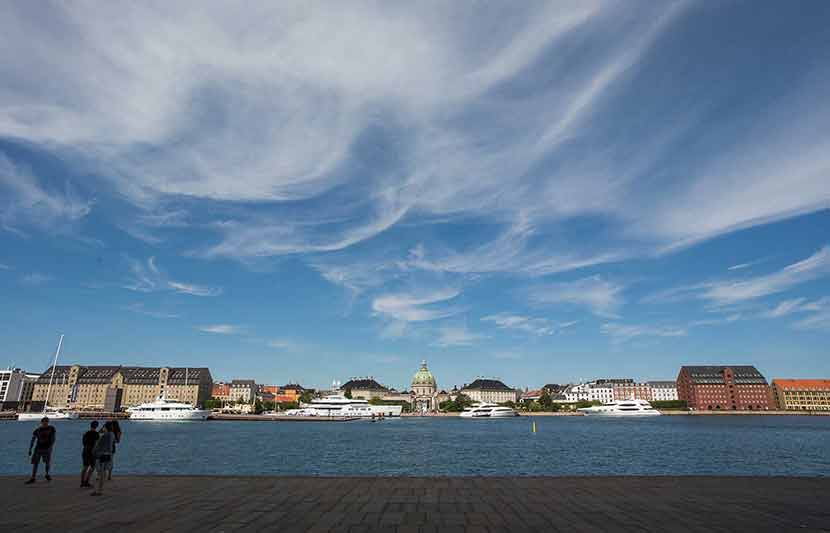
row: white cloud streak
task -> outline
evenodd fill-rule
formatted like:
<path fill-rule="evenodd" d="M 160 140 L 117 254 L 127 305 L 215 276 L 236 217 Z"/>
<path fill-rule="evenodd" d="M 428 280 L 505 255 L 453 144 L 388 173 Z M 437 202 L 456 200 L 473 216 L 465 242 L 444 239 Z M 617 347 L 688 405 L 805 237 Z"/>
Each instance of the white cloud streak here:
<path fill-rule="evenodd" d="M 507 313 L 492 314 L 481 318 L 481 321 L 491 323 L 500 329 L 516 330 L 535 335 L 542 336 L 552 335 L 564 329 L 571 327 L 577 323 L 577 321 L 572 321 L 561 323 L 554 323 L 547 319 Z"/>
<path fill-rule="evenodd" d="M 21 277 L 20 282 L 25 285 L 32 286 L 38 286 L 43 285 L 55 279 L 52 275 L 37 273 L 31 273 L 25 275 Z"/>
<path fill-rule="evenodd" d="M 445 326 L 437 329 L 437 336 L 432 345 L 440 347 L 449 347 L 470 346 L 486 338 L 486 336 L 469 331 L 465 326 Z"/>
<path fill-rule="evenodd" d="M 435 304 L 439 304 L 455 298 L 462 292 L 458 289 L 451 288 L 425 292 L 387 294 L 376 297 L 372 302 L 372 309 L 376 315 L 402 322 L 418 322 L 429 321 L 449 317 L 461 311 L 457 308 L 444 308 L 440 309 L 429 307 Z"/>
<path fill-rule="evenodd" d="M 247 329 L 243 326 L 227 324 L 216 324 L 212 325 L 206 325 L 198 326 L 196 329 L 202 332 L 206 333 L 226 335 L 236 335 L 244 333 Z"/>
<path fill-rule="evenodd" d="M 172 280 L 157 266 L 155 257 L 149 257 L 145 263 L 127 257 L 131 276 L 123 288 L 139 292 L 171 291 L 176 293 L 202 297 L 210 297 L 222 294 L 222 288 L 197 285 Z"/>
<path fill-rule="evenodd" d="M 553 283 L 532 287 L 528 292 L 528 297 L 531 303 L 542 305 L 558 305 L 562 304 L 583 307 L 599 317 L 616 317 L 619 309 L 624 302 L 622 296 L 625 287 L 608 281 L 597 275 L 570 282 Z"/>
<path fill-rule="evenodd" d="M 639 325 L 612 323 L 606 323 L 601 326 L 600 330 L 602 334 L 612 337 L 615 342 L 623 343 L 638 337 L 646 336 L 657 337 L 682 337 L 688 334 L 685 328 L 670 326 L 661 326 Z"/>

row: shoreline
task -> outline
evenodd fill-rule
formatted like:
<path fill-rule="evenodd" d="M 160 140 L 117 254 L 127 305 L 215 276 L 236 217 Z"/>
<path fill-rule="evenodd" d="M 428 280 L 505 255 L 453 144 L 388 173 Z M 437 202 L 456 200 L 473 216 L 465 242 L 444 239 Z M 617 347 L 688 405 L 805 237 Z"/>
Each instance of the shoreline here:
<path fill-rule="evenodd" d="M 622 530 L 663 531 L 667 529 L 689 531 L 825 531 L 830 517 L 830 477 L 742 477 L 720 476 L 594 477 L 462 477 L 118 476 L 117 468 L 113 480 L 105 484 L 103 497 L 91 498 L 88 491 L 77 488 L 77 476 L 56 476 L 50 484 L 39 479 L 34 485 L 23 486 L 24 477 L 0 476 L 0 494 L 5 506 L 4 527 L 11 531 L 88 530 L 93 516 L 95 529 L 126 531 L 253 531 L 279 528 L 286 531 L 513 531 L 599 531 Z"/>

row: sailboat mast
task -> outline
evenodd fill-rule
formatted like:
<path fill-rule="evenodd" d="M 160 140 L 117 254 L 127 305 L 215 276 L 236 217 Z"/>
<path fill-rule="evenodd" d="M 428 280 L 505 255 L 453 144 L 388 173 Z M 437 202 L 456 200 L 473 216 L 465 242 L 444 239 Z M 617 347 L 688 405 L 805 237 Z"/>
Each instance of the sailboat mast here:
<path fill-rule="evenodd" d="M 62 333 L 60 336 L 58 345 L 55 354 L 49 381 L 46 398 L 44 404 L 43 412 L 45 413 L 47 409 L 48 403 L 49 398 L 51 393 L 51 389 L 56 369 L 56 365 L 61 348 L 64 336 Z"/>

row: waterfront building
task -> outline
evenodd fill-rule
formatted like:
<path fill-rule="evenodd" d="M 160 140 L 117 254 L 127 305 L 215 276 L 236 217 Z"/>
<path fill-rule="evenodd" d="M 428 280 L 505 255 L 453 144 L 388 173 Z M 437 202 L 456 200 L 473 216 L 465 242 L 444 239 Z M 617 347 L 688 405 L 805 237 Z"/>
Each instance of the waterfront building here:
<path fill-rule="evenodd" d="M 766 379 L 754 366 L 742 365 L 720 366 L 682 366 L 677 379 L 678 399 L 686 401 L 689 408 L 700 410 L 767 410 L 774 407 Z"/>
<path fill-rule="evenodd" d="M 21 395 L 25 373 L 20 369 L 8 368 L 4 370 L 0 370 L 0 410 L 7 410 L 16 409 Z"/>
<path fill-rule="evenodd" d="M 466 395 L 475 402 L 500 403 L 512 402 L 514 403 L 518 401 L 518 391 L 509 387 L 499 380 L 495 379 L 478 378 L 471 383 L 462 387 L 460 393 Z"/>
<path fill-rule="evenodd" d="M 230 385 L 226 383 L 222 382 L 217 382 L 213 384 L 212 389 L 211 398 L 225 402 L 230 400 Z"/>
<path fill-rule="evenodd" d="M 541 397 L 543 393 L 544 389 L 539 389 L 537 390 L 527 390 L 522 393 L 519 401 L 523 403 L 529 403 L 534 401 L 538 401 Z"/>
<path fill-rule="evenodd" d="M 678 400 L 677 383 L 674 381 L 651 381 L 647 383 L 651 390 L 651 397 L 648 401 L 674 401 Z"/>
<path fill-rule="evenodd" d="M 565 384 L 557 384 L 551 383 L 543 386 L 541 390 L 547 391 L 551 396 L 556 395 L 562 394 L 570 386 Z"/>
<path fill-rule="evenodd" d="M 614 385 L 606 380 L 599 380 L 595 382 L 585 383 L 570 386 L 563 393 L 567 403 L 576 403 L 582 401 L 609 403 L 614 400 Z"/>
<path fill-rule="evenodd" d="M 48 406 L 58 408 L 85 409 L 109 409 L 117 410 L 152 401 L 161 396 L 200 406 L 212 393 L 212 378 L 207 368 L 140 367 L 60 365 L 55 367 L 53 378 L 51 367 L 37 377 L 32 390 L 32 403 L 42 406 L 49 390 Z M 51 392 L 48 384 L 52 378 Z"/>
<path fill-rule="evenodd" d="M 613 391 L 613 400 L 641 400 L 652 401 L 652 387 L 647 383 L 638 383 L 633 380 L 628 380 L 624 382 L 614 382 L 610 383 Z"/>
<path fill-rule="evenodd" d="M 777 408 L 783 410 L 826 411 L 830 411 L 830 379 L 787 379 L 775 378 L 772 383 L 773 397 Z"/>
<path fill-rule="evenodd" d="M 307 389 L 296 383 L 290 383 L 281 387 L 279 396 L 284 399 L 277 398 L 277 401 L 282 402 L 299 402 L 302 395 L 306 390 L 313 392 L 311 389 Z"/>
<path fill-rule="evenodd" d="M 411 399 L 414 412 L 424 414 L 437 411 L 440 403 L 438 396 L 437 383 L 435 378 L 428 368 L 426 360 L 423 360 L 419 370 L 414 375 L 411 383 L 412 393 Z"/>
<path fill-rule="evenodd" d="M 377 382 L 372 376 L 361 378 L 351 378 L 339 388 L 344 392 L 350 392 L 352 399 L 363 399 L 367 400 L 374 399 L 379 399 L 389 392 L 389 388 L 386 387 Z"/>
<path fill-rule="evenodd" d="M 229 384 L 229 401 L 247 403 L 251 403 L 255 400 L 257 391 L 257 386 L 254 379 L 233 379 Z"/>

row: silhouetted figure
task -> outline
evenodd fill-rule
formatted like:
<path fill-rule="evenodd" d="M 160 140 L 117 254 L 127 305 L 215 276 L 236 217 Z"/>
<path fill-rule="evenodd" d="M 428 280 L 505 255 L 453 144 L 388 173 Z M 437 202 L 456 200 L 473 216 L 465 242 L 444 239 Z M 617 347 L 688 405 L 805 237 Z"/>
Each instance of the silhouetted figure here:
<path fill-rule="evenodd" d="M 118 421 L 114 419 L 111 422 L 112 432 L 114 436 L 114 440 L 112 452 L 112 456 L 109 467 L 107 471 L 108 476 L 108 480 L 112 480 L 112 472 L 114 464 L 114 456 L 116 452 L 116 444 L 121 442 L 122 432 Z"/>
<path fill-rule="evenodd" d="M 97 489 L 90 494 L 96 496 L 100 496 L 103 492 L 104 480 L 108 473 L 112 459 L 112 452 L 115 440 L 112 424 L 111 422 L 106 422 L 93 449 L 93 455 L 95 459 L 95 466 L 97 474 Z"/>
<path fill-rule="evenodd" d="M 34 430 L 29 447 L 29 456 L 31 457 L 32 471 L 31 477 L 25 484 L 35 483 L 39 463 L 42 459 L 45 465 L 45 480 L 51 481 L 50 471 L 52 450 L 56 439 L 56 431 L 54 427 L 50 426 L 48 416 L 41 419 L 40 426 Z M 34 454 L 32 449 L 34 444 Z"/>
<path fill-rule="evenodd" d="M 83 488 L 91 488 L 89 481 L 94 469 L 95 461 L 93 450 L 99 438 L 99 434 L 97 430 L 98 426 L 98 421 L 93 421 L 90 425 L 90 429 L 83 435 L 82 442 L 83 447 L 82 452 L 82 457 L 81 486 Z"/>

